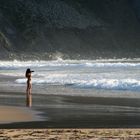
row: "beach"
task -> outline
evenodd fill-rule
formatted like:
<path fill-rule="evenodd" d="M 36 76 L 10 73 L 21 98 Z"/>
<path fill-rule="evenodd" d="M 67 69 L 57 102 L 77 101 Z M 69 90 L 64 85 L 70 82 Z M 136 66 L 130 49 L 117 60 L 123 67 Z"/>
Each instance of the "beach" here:
<path fill-rule="evenodd" d="M 139 129 L 1 129 L 0 132 L 0 139 L 6 139 L 19 140 L 23 139 L 38 140 L 38 139 L 45 140 L 125 140 L 139 140 L 140 136 L 140 132 Z"/>
<path fill-rule="evenodd" d="M 25 107 L 24 102 L 24 98 L 23 93 L 12 93 L 8 92 L 3 94 L 7 97 L 7 94 L 10 98 L 12 94 L 13 99 L 6 98 L 3 102 L 5 104 L 10 101 L 15 106 L 7 105 L 0 105 L 1 114 L 0 117 L 0 140 L 8 139 L 15 140 L 28 139 L 35 140 L 39 139 L 46 140 L 86 140 L 84 139 L 93 140 L 102 140 L 102 139 L 106 140 L 111 139 L 109 140 L 128 139 L 140 139 L 140 133 L 139 124 L 140 120 L 139 113 L 139 99 L 117 98 L 85 97 L 60 96 L 52 95 L 48 95 L 45 99 L 45 95 L 34 95 L 33 105 L 31 108 Z M 14 96 L 18 95 L 20 97 L 19 102 L 14 102 Z M 38 102 L 38 98 L 41 105 L 37 104 Z M 42 101 L 46 100 L 46 102 Z"/>
<path fill-rule="evenodd" d="M 37 112 L 34 111 L 28 108 L 23 107 L 7 106 L 0 106 L 0 113 L 1 111 L 0 120 L 0 124 L 8 124 L 16 122 L 26 122 L 37 121 L 41 120 L 41 117 L 40 119 L 38 115 L 37 117 Z"/>
<path fill-rule="evenodd" d="M 126 98 L 92 97 L 72 96 L 56 95 L 52 95 L 34 94 L 33 97 L 33 103 L 32 107 L 28 111 L 28 115 L 32 114 L 32 110 L 33 111 L 39 112 L 36 114 L 39 115 L 41 119 L 36 121 L 32 121 L 32 119 L 26 118 L 29 121 L 25 122 L 27 121 L 21 122 L 23 121 L 15 122 L 13 121 L 12 126 L 11 123 L 2 123 L 0 124 L 0 128 L 139 128 L 140 126 L 140 99 L 138 98 Z M 4 105 L 13 106 L 17 106 L 22 108 L 25 107 L 25 93 L 5 92 L 1 92 L 0 103 L 1 106 L 0 109 L 3 110 L 2 106 Z"/>
<path fill-rule="evenodd" d="M 116 139 L 120 137 L 123 138 L 131 137 L 129 138 L 139 137 L 140 119 L 140 95 L 139 93 L 140 85 L 138 77 L 139 71 L 139 64 L 131 63 L 127 64 L 123 63 L 99 63 L 86 61 L 76 62 L 65 62 L 60 62 L 8 62 L 2 62 L 2 70 L 0 70 L 0 110 L 1 114 L 0 121 L 0 138 L 25 139 L 25 138 L 36 139 L 40 138 L 45 139 L 47 136 L 47 139 L 92 139 L 96 137 L 100 139 L 102 137 L 107 139 L 110 137 Z M 32 107 L 26 107 L 26 80 L 24 76 L 25 66 L 31 65 L 36 72 L 34 73 L 32 83 Z M 8 113 L 8 115 L 4 115 L 4 113 Z M 6 117 L 10 117 L 10 120 Z"/>
<path fill-rule="evenodd" d="M 13 139 L 15 140 L 28 139 L 57 140 L 86 140 L 84 139 L 93 140 L 103 140 L 134 139 L 140 139 L 140 132 L 139 128 L 140 124 L 140 118 L 139 116 L 140 112 L 139 108 L 140 104 L 140 99 L 134 98 L 120 98 L 98 97 L 88 97 L 51 95 L 41 95 L 35 94 L 33 97 L 33 105 L 31 108 L 25 107 L 25 93 L 16 92 L 1 92 L 0 105 L 0 111 L 2 115 L 0 117 L 0 139 Z M 4 115 L 8 113 L 8 117 Z"/>

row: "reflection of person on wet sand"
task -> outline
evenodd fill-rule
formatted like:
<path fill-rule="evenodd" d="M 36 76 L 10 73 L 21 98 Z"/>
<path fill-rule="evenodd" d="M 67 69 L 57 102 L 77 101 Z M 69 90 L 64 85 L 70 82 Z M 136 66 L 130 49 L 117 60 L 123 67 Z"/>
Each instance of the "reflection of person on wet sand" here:
<path fill-rule="evenodd" d="M 27 83 L 26 96 L 26 106 L 31 107 L 32 105 L 32 96 L 31 92 L 32 88 L 31 79 L 31 73 L 35 71 L 31 71 L 29 68 L 26 70 L 26 74 L 25 75 L 27 79 Z"/>

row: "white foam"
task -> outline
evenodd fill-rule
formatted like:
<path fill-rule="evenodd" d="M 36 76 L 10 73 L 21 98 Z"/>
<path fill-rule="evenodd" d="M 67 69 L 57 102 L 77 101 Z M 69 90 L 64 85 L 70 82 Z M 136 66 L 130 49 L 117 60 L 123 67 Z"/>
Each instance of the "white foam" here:
<path fill-rule="evenodd" d="M 95 79 L 91 80 L 87 79 L 76 79 L 64 77 L 58 78 L 57 76 L 56 78 L 52 77 L 54 78 L 42 79 L 34 79 L 32 80 L 33 84 L 50 84 L 55 85 L 53 84 L 58 85 L 70 85 L 75 87 L 84 88 L 93 88 L 100 89 L 121 90 L 131 90 L 140 91 L 140 81 L 135 79 L 119 79 L 121 80 L 117 79 Z M 26 79 L 18 79 L 14 82 L 21 84 L 22 84 L 26 83 Z"/>
<path fill-rule="evenodd" d="M 0 74 L 7 75 L 16 76 L 18 77 L 16 81 L 15 82 L 19 84 L 24 84 L 26 83 L 26 79 L 24 77 L 26 68 L 30 68 L 34 70 L 36 71 L 33 75 L 32 83 L 35 84 L 48 84 L 63 85 L 67 85 L 79 88 L 90 88 L 103 89 L 130 90 L 135 90 L 139 91 L 140 89 L 140 78 L 138 78 L 140 65 L 140 59 L 128 60 L 124 59 L 96 60 L 66 60 L 58 59 L 60 60 L 52 61 L 16 61 L 18 60 L 12 61 L 0 61 Z M 19 77 L 23 77 L 24 78 L 19 78 Z"/>
<path fill-rule="evenodd" d="M 10 61 L 0 61 L 0 69 L 16 69 L 20 68 L 37 67 L 44 67 L 48 66 L 52 67 L 65 66 L 74 66 L 91 67 L 121 67 L 140 67 L 140 61 L 134 59 L 132 62 L 132 60 L 128 62 L 129 61 L 125 61 L 120 59 L 119 59 L 117 60 L 63 60 L 59 61 L 61 60 L 51 61 L 16 61 L 18 60 Z"/>

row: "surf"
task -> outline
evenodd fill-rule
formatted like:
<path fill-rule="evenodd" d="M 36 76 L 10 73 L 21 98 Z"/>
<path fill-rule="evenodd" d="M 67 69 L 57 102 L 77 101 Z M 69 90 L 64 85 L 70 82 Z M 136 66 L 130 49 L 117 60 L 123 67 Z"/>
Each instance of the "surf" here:
<path fill-rule="evenodd" d="M 59 85 L 73 88 L 86 89 L 96 89 L 117 90 L 139 91 L 140 91 L 140 82 L 139 73 L 140 63 L 139 59 L 126 59 L 115 59 L 103 60 L 105 59 L 99 60 L 66 60 L 58 59 L 60 60 L 48 61 L 28 61 L 24 62 L 20 61 L 6 62 L 1 63 L 0 67 L 6 66 L 4 68 L 8 68 L 13 69 L 15 70 L 8 72 L 2 73 L 1 69 L 1 74 L 9 75 L 13 75 L 17 76 L 17 78 L 14 82 L 17 84 L 23 84 L 23 86 L 26 82 L 26 78 L 21 78 L 24 74 L 24 70 L 29 67 L 30 67 L 36 71 L 33 75 L 33 79 L 32 81 L 34 85 L 46 86 L 53 85 Z"/>

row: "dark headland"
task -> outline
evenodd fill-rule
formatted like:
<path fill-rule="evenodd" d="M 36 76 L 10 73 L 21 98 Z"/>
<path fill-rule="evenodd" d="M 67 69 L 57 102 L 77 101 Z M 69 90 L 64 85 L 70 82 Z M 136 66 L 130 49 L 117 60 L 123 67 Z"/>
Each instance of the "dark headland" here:
<path fill-rule="evenodd" d="M 108 58 L 138 58 L 140 55 L 140 11 L 140 0 L 72 0 L 5 0 L 1 0 L 0 5 L 0 59 L 18 59 L 22 60 L 37 59 L 44 59 L 46 60 L 55 59 L 58 57 L 65 59 L 85 59 Z"/>

